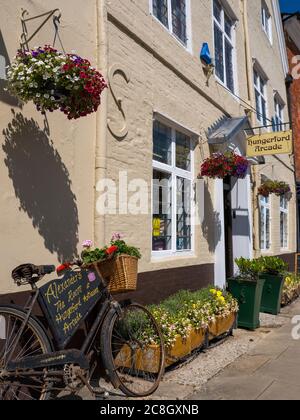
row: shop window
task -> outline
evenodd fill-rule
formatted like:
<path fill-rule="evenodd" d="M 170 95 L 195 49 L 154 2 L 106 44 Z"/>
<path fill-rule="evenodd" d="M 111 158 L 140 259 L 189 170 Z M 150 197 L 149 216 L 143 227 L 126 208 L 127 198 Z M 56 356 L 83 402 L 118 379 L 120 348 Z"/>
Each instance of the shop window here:
<path fill-rule="evenodd" d="M 258 71 L 254 69 L 254 84 L 255 92 L 256 104 L 257 118 L 260 123 L 265 126 L 268 125 L 267 112 L 267 83 L 262 75 L 260 75 Z"/>
<path fill-rule="evenodd" d="M 191 148 L 192 142 L 191 138 L 176 128 L 165 124 L 156 120 L 153 127 L 153 194 L 152 245 L 153 252 L 157 255 L 170 255 L 180 252 L 190 252 L 192 247 L 192 152 Z"/>
<path fill-rule="evenodd" d="M 152 0 L 152 13 L 176 38 L 186 46 L 187 46 L 187 16 L 188 4 L 187 0 Z"/>
<path fill-rule="evenodd" d="M 283 249 L 287 249 L 288 247 L 288 200 L 285 196 L 281 196 L 280 199 L 280 234 L 281 248 Z"/>
<path fill-rule="evenodd" d="M 269 213 L 271 212 L 270 208 L 270 198 L 268 197 L 262 197 L 261 195 L 260 200 L 260 241 L 261 251 L 265 251 L 269 250 L 271 245 L 270 234 L 271 219 L 270 218 L 271 214 Z"/>
<path fill-rule="evenodd" d="M 235 44 L 234 40 L 235 36 L 234 23 L 218 0 L 214 0 L 213 5 L 214 36 L 215 62 L 215 75 L 229 90 L 233 92 L 235 91 L 234 73 L 234 62 Z"/>

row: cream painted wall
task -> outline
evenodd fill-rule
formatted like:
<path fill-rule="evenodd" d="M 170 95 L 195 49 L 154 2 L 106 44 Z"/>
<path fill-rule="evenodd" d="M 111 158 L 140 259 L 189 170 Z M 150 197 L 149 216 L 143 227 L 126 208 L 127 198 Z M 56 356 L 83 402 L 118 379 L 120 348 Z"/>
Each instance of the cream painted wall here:
<path fill-rule="evenodd" d="M 108 133 L 108 173 L 116 179 L 119 170 L 129 169 L 129 178 L 141 177 L 150 184 L 152 176 L 152 120 L 154 111 L 160 112 L 193 131 L 199 134 L 199 145 L 195 151 L 195 175 L 197 175 L 202 161 L 209 153 L 206 134 L 207 129 L 224 115 L 243 116 L 248 105 L 232 96 L 213 76 L 208 86 L 198 57 L 203 42 L 208 42 L 213 54 L 212 1 L 191 1 L 192 52 L 185 49 L 150 12 L 148 0 L 139 0 L 127 1 L 116 0 L 108 3 L 108 20 L 109 66 L 117 65 L 130 76 L 130 83 L 126 84 L 123 77 L 115 77 L 117 94 L 121 97 L 129 130 L 128 136 L 121 142 L 116 141 L 112 135 Z M 206 217 L 210 239 L 205 238 L 202 226 L 197 226 L 195 239 L 196 245 L 195 255 L 188 258 L 178 257 L 157 262 L 151 259 L 151 239 L 152 223 L 151 216 L 106 216 L 106 239 L 117 228 L 125 232 L 130 241 L 140 246 L 144 257 L 140 265 L 140 270 L 145 271 L 199 264 L 211 263 L 215 261 L 215 244 L 208 243 L 215 234 L 213 218 L 208 217 L 214 209 L 210 204 L 215 202 L 213 183 L 209 183 L 206 195 Z M 248 14 L 252 56 L 260 61 L 269 77 L 268 94 L 270 118 L 273 114 L 273 89 L 277 90 L 286 102 L 284 78 L 275 26 L 273 22 L 273 47 L 269 42 L 261 27 L 260 1 L 248 1 Z M 236 26 L 237 70 L 238 92 L 240 97 L 247 102 L 247 89 L 242 8 L 242 1 L 232 0 L 228 2 L 237 20 Z M 276 173 L 294 185 L 291 170 L 274 158 L 267 158 L 267 162 L 276 163 Z M 110 94 L 108 114 L 110 120 L 119 128 L 124 122 Z M 278 232 L 274 228 L 273 253 L 280 253 Z M 289 252 L 295 251 L 294 232 L 291 225 Z M 293 198 L 290 204 L 291 224 L 295 214 L 295 202 Z M 285 163 L 290 161 L 289 157 L 280 157 Z M 151 196 L 149 192 L 148 207 L 151 208 Z M 274 219 L 274 223 L 278 224 L 278 220 Z"/>
<path fill-rule="evenodd" d="M 204 224 L 197 227 L 195 234 L 195 254 L 189 258 L 176 258 L 154 263 L 151 259 L 151 215 L 122 215 L 98 217 L 94 231 L 95 203 L 94 189 L 99 172 L 95 180 L 95 154 L 96 140 L 100 145 L 105 122 L 99 127 L 104 111 L 75 122 L 70 122 L 57 112 L 48 116 L 50 135 L 43 134 L 44 118 L 29 104 L 21 108 L 0 89 L 0 121 L 2 130 L 9 130 L 12 135 L 1 134 L 0 163 L 0 223 L 1 243 L 0 293 L 14 290 L 10 276 L 11 268 L 28 260 L 38 264 L 53 263 L 78 249 L 83 239 L 98 237 L 107 242 L 114 231 L 123 231 L 130 242 L 140 247 L 143 255 L 139 271 L 144 271 L 214 262 L 216 218 L 214 182 L 206 182 Z M 188 51 L 149 13 L 149 0 L 112 0 L 106 2 L 107 12 L 108 60 L 109 67 L 116 65 L 131 77 L 128 84 L 119 73 L 114 78 L 116 95 L 121 98 L 129 131 L 124 141 L 119 141 L 107 130 L 107 159 L 98 155 L 109 179 L 117 180 L 121 170 L 128 171 L 128 179 L 142 178 L 150 185 L 152 177 L 152 120 L 154 111 L 161 112 L 198 135 L 198 144 L 195 149 L 194 173 L 196 178 L 202 161 L 209 153 L 206 132 L 209 127 L 224 116 L 243 116 L 247 106 L 229 93 L 212 77 L 208 86 L 198 57 L 203 42 L 208 42 L 213 53 L 212 22 L 212 1 L 191 0 L 192 51 Z M 51 1 L 51 7 L 58 7 L 62 10 L 61 36 L 65 49 L 89 58 L 94 65 L 98 65 L 100 47 L 103 43 L 97 27 L 97 0 L 89 0 L 83 4 L 81 0 L 65 1 Z M 276 37 L 272 48 L 261 29 L 259 0 L 249 2 L 249 19 L 252 55 L 260 61 L 269 77 L 268 96 L 271 107 L 273 90 L 277 88 L 285 102 L 284 79 Z M 0 27 L 3 43 L 3 49 L 8 61 L 12 59 L 18 47 L 21 30 L 19 15 L 21 7 L 27 8 L 32 16 L 48 11 L 49 5 L 45 0 L 17 1 L 1 4 Z M 238 95 L 247 101 L 247 92 L 242 9 L 242 1 L 228 0 L 237 18 L 237 41 Z M 267 159 L 266 172 L 276 163 L 276 173 L 293 183 L 289 157 L 284 157 L 285 166 L 272 158 Z M 108 117 L 113 128 L 118 129 L 124 125 L 124 119 L 109 92 Z M 30 46 L 52 43 L 54 31 L 51 20 Z M 278 254 L 278 234 L 274 229 L 273 252 Z M 291 225 L 290 251 L 295 251 L 295 241 Z M 290 223 L 294 220 L 295 206 L 292 200 Z M 149 191 L 148 198 L 149 213 L 151 208 L 151 196 Z M 104 220 L 106 232 L 101 233 Z"/>
<path fill-rule="evenodd" d="M 44 132 L 44 117 L 30 104 L 20 107 L 3 90 L 3 81 L 0 92 L 0 124 L 1 128 L 0 165 L 0 253 L 1 257 L 0 276 L 0 293 L 6 293 L 15 290 L 10 275 L 11 271 L 16 265 L 26 262 L 32 262 L 36 264 L 57 264 L 58 259 L 62 260 L 75 253 L 82 239 L 93 238 L 95 157 L 96 116 L 94 115 L 72 122 L 68 121 L 62 113 L 47 114 L 50 134 Z M 31 16 L 38 15 L 57 7 L 62 13 L 60 34 L 65 50 L 70 52 L 74 49 L 79 54 L 89 59 L 96 66 L 97 48 L 97 30 L 95 13 L 96 1 L 88 1 L 83 4 L 81 0 L 63 1 L 55 0 L 50 3 L 44 0 L 1 2 L 0 29 L 3 41 L 0 45 L 0 55 L 6 55 L 7 66 L 19 47 L 19 38 L 21 34 L 20 7 L 27 9 Z M 54 38 L 54 27 L 51 19 L 30 44 L 31 47 L 52 43 Z M 29 33 L 40 24 L 41 19 L 28 25 Z"/>

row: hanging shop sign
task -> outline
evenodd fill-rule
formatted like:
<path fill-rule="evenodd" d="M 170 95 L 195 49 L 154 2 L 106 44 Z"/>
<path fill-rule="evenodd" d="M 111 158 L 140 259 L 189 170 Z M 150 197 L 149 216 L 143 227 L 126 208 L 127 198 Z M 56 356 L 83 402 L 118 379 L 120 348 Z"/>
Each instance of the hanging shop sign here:
<path fill-rule="evenodd" d="M 247 139 L 247 157 L 253 157 L 269 155 L 292 154 L 293 149 L 292 144 L 293 138 L 293 134 L 292 129 L 288 131 L 276 132 L 269 133 L 252 136 Z"/>

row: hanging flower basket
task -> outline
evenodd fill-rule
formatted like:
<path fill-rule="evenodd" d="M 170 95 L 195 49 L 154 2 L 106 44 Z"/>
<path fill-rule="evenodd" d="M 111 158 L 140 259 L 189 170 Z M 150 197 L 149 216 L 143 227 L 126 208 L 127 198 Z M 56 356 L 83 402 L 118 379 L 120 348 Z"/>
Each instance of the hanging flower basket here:
<path fill-rule="evenodd" d="M 274 194 L 279 197 L 285 195 L 286 195 L 291 193 L 291 189 L 289 185 L 288 184 L 284 182 L 275 181 L 267 180 L 269 181 L 265 181 L 259 188 L 258 191 L 258 195 L 260 195 L 264 197 L 269 197 L 269 195 Z"/>
<path fill-rule="evenodd" d="M 214 179 L 223 179 L 228 176 L 232 176 L 241 179 L 246 177 L 248 171 L 249 165 L 247 159 L 232 152 L 229 152 L 224 154 L 218 153 L 214 154 L 209 158 L 205 160 L 201 167 L 201 177 L 206 177 Z"/>
<path fill-rule="evenodd" d="M 77 119 L 97 111 L 101 101 L 101 95 L 107 84 L 103 77 L 96 69 L 92 67 L 89 61 L 74 54 L 64 54 L 47 45 L 30 51 L 19 51 L 7 73 L 8 79 L 8 90 L 22 101 L 25 102 L 33 101 L 38 110 L 42 112 L 59 110 L 67 115 L 68 119 Z"/>

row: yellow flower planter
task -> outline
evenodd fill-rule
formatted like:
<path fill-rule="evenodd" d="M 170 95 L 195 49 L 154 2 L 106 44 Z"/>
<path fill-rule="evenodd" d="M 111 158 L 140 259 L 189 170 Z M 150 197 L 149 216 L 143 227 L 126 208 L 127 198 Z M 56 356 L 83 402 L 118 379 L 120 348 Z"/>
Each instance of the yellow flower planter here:
<path fill-rule="evenodd" d="M 196 349 L 201 347 L 204 345 L 206 337 L 206 333 L 204 329 L 196 330 L 192 329 L 186 340 L 182 338 L 179 334 L 176 338 L 176 342 L 172 348 L 166 350 L 166 357 L 165 366 L 168 367 L 179 361 L 190 354 Z M 135 368 L 142 371 L 153 373 L 158 372 L 159 368 L 160 354 L 160 347 L 157 345 L 150 345 L 144 350 L 138 350 L 136 354 Z M 128 345 L 124 345 L 116 357 L 115 362 L 116 367 L 134 368 L 130 365 L 133 361 L 131 357 L 131 350 Z"/>
<path fill-rule="evenodd" d="M 116 357 L 115 361 L 116 367 L 135 368 L 138 370 L 153 373 L 158 372 L 159 368 L 160 354 L 160 347 L 157 345 L 149 345 L 145 350 L 137 350 L 135 362 L 131 356 L 131 350 L 128 345 L 124 345 Z M 166 349 L 166 356 L 165 367 L 171 366 L 190 354 L 195 350 L 200 348 L 205 344 L 206 338 L 206 330 L 203 328 L 198 330 L 194 329 L 191 330 L 186 339 L 182 339 L 182 337 L 178 335 L 172 348 Z M 236 314 L 231 314 L 227 317 L 218 317 L 215 322 L 211 322 L 208 329 L 210 341 L 222 335 L 231 330 L 234 325 L 236 317 Z M 131 363 L 135 363 L 135 366 L 131 366 Z"/>
<path fill-rule="evenodd" d="M 235 323 L 236 317 L 236 315 L 237 314 L 233 313 L 228 316 L 224 318 L 225 317 L 217 317 L 215 321 L 210 322 L 209 327 L 209 341 L 211 341 L 220 336 L 230 331 L 233 327 Z"/>

